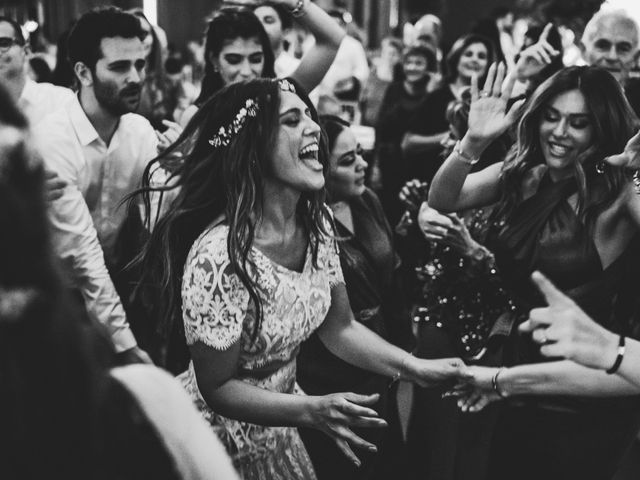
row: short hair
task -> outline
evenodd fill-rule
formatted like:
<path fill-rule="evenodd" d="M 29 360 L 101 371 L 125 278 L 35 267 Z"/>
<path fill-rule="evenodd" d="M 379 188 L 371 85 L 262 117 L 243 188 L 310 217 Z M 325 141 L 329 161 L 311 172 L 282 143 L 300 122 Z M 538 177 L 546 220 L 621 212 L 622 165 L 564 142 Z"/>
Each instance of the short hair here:
<path fill-rule="evenodd" d="M 4 16 L 0 16 L 0 22 L 4 22 L 10 24 L 14 31 L 14 38 L 19 45 L 24 46 L 26 43 L 26 39 L 23 33 L 22 28 L 15 20 L 9 17 Z"/>
<path fill-rule="evenodd" d="M 420 56 L 426 59 L 427 63 L 427 70 L 432 71 L 437 67 L 437 58 L 436 54 L 432 49 L 427 46 L 423 44 L 415 44 L 410 46 L 409 46 L 404 50 L 402 54 L 403 60 L 410 56 Z"/>
<path fill-rule="evenodd" d="M 603 10 L 601 9 L 591 18 L 585 27 L 582 38 L 582 43 L 588 42 L 592 41 L 598 30 L 602 21 L 610 19 L 615 20 L 633 27 L 636 33 L 635 43 L 636 47 L 640 44 L 640 27 L 634 18 L 629 15 L 626 11 L 621 9 L 609 10 Z"/>
<path fill-rule="evenodd" d="M 326 141 L 327 149 L 327 153 L 331 155 L 335 146 L 337 139 L 342 132 L 350 128 L 350 123 L 343 119 L 335 115 L 321 115 L 319 118 L 319 123 L 322 129 L 323 135 Z"/>
<path fill-rule="evenodd" d="M 68 41 L 68 55 L 73 67 L 78 62 L 84 63 L 91 71 L 95 73 L 95 66 L 98 60 L 102 57 L 101 42 L 103 38 L 112 38 L 117 37 L 142 39 L 144 35 L 138 18 L 116 7 L 100 7 L 92 10 L 81 16 L 71 30 Z"/>
<path fill-rule="evenodd" d="M 287 30 L 293 28 L 293 17 L 289 11 L 282 5 L 275 2 L 269 0 L 265 0 L 258 3 L 253 7 L 254 12 L 258 8 L 264 6 L 270 7 L 276 12 L 279 17 L 283 30 Z"/>

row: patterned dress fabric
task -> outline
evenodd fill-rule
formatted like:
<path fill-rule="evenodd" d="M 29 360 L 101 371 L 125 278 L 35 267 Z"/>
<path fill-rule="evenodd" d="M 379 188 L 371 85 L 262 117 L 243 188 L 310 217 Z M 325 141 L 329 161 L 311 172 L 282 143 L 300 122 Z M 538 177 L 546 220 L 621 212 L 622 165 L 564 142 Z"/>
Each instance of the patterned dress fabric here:
<path fill-rule="evenodd" d="M 193 245 L 186 261 L 182 289 L 184 326 L 188 345 L 199 342 L 218 350 L 223 350 L 240 341 L 240 354 L 237 379 L 273 392 L 304 394 L 296 384 L 296 357 L 300 346 L 324 320 L 331 303 L 331 286 L 344 282 L 335 240 L 324 237 L 319 245 L 317 267 L 313 262 L 311 248 L 307 249 L 304 266 L 301 272 L 291 270 L 274 262 L 253 246 L 248 258 L 253 264 L 249 273 L 257 282 L 259 294 L 262 300 L 263 314 L 262 324 L 255 338 L 255 306 L 239 277 L 232 271 L 227 249 L 228 225 L 218 225 L 205 231 Z M 201 412 L 224 444 L 241 476 L 244 480 L 281 479 L 316 479 L 314 471 L 296 428 L 263 426 L 224 417 L 211 410 L 198 389 L 192 362 L 187 371 L 180 376 L 183 384 Z"/>

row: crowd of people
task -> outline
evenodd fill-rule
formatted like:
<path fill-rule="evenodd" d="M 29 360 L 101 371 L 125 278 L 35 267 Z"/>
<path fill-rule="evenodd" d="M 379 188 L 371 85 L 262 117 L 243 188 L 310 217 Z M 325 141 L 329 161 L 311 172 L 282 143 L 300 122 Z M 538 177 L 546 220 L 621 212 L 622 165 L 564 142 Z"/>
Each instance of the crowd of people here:
<path fill-rule="evenodd" d="M 16 19 L 0 16 L 0 243 L 0 298 L 2 478 L 323 479 L 613 479 L 636 442 L 640 424 L 640 313 L 635 276 L 640 267 L 640 81 L 636 77 L 640 52 L 640 26 L 624 11 L 603 9 L 589 20 L 580 38 L 581 57 L 569 56 L 564 26 L 530 22 L 520 42 L 513 34 L 514 13 L 500 7 L 446 48 L 440 18 L 427 13 L 402 38 L 386 37 L 375 60 L 368 56 L 347 11 L 327 12 L 309 0 L 271 0 L 262 2 L 228 1 L 210 17 L 203 42 L 181 54 L 139 9 L 95 8 L 79 17 L 58 43 L 58 63 L 49 75 L 39 75 L 28 37 Z M 352 123 L 375 128 L 375 144 L 363 150 L 361 132 Z M 293 27 L 308 34 L 299 51 L 293 46 Z"/>

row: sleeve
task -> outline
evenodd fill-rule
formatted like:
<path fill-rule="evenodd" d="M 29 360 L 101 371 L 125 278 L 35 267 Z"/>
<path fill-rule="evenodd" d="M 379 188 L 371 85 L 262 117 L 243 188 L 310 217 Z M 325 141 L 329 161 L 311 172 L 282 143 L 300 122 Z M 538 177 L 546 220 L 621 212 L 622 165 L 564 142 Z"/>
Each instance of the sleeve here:
<path fill-rule="evenodd" d="M 67 271 L 71 272 L 75 285 L 80 291 L 85 301 L 88 313 L 106 327 L 118 352 L 128 350 L 136 346 L 136 341 L 127 321 L 125 312 L 105 264 L 103 251 L 98 239 L 92 218 L 79 186 L 79 166 L 74 164 L 72 157 L 64 154 L 65 147 L 52 142 L 45 142 L 46 137 L 39 136 L 36 132 L 34 136 L 40 143 L 39 151 L 47 168 L 54 171 L 67 182 L 62 197 L 50 203 L 48 212 L 52 229 L 52 237 L 54 250 L 63 263 Z"/>
<path fill-rule="evenodd" d="M 198 341 L 217 350 L 225 350 L 239 340 L 241 336 L 250 298 L 248 292 L 237 275 L 231 271 L 231 265 L 226 250 L 226 241 L 205 242 L 188 258 L 184 273 L 182 291 L 184 328 L 187 344 L 191 345 Z"/>

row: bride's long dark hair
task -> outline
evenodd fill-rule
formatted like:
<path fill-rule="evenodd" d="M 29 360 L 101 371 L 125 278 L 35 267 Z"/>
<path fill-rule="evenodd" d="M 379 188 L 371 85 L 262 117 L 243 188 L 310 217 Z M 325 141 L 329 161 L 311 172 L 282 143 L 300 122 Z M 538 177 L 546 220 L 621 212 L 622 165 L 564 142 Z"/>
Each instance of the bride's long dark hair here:
<path fill-rule="evenodd" d="M 232 268 L 247 289 L 256 310 L 255 334 L 260 330 L 262 315 L 262 300 L 252 270 L 249 254 L 254 238 L 256 223 L 260 220 L 263 204 L 263 181 L 269 174 L 279 126 L 280 89 L 278 80 L 259 79 L 227 86 L 203 104 L 174 145 L 149 164 L 145 172 L 142 190 L 136 193 L 143 196 L 147 223 L 160 217 L 137 261 L 142 273 L 137 295 L 141 295 L 144 304 L 151 307 L 150 318 L 157 322 L 154 328 L 159 344 L 155 359 L 163 364 L 167 354 L 166 347 L 171 336 L 177 333 L 183 337 L 181 285 L 186 258 L 195 240 L 209 226 L 221 219 L 229 226 L 227 250 Z M 328 217 L 323 190 L 303 192 L 298 203 L 299 214 L 308 232 L 313 261 L 317 265 L 318 248 Z M 230 125 L 240 110 L 245 107 L 247 99 L 252 99 L 259 105 L 255 116 L 246 116 L 244 125 L 231 139 L 229 145 L 214 147 L 209 141 L 221 127 Z M 154 172 L 161 164 L 171 171 L 170 178 L 162 185 L 154 185 Z M 313 119 L 317 122 L 317 114 L 306 94 L 293 80 L 289 80 L 311 111 Z M 169 205 L 152 206 L 152 196 L 162 194 L 166 204 L 168 192 L 178 192 Z M 321 148 L 320 160 L 327 169 L 325 148 Z M 178 160 L 168 160 L 177 154 Z"/>

